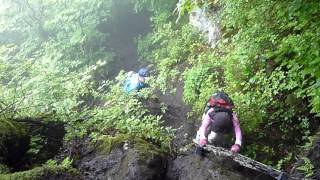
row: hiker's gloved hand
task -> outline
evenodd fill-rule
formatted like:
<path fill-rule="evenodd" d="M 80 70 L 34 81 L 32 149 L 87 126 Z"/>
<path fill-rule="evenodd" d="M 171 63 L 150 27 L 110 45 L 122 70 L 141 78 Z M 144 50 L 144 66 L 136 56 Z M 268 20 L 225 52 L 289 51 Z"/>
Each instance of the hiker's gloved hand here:
<path fill-rule="evenodd" d="M 235 153 L 238 153 L 240 150 L 240 145 L 239 144 L 235 144 L 231 147 L 231 151 Z"/>
<path fill-rule="evenodd" d="M 201 147 L 205 146 L 207 143 L 206 139 L 200 139 L 199 144 Z"/>

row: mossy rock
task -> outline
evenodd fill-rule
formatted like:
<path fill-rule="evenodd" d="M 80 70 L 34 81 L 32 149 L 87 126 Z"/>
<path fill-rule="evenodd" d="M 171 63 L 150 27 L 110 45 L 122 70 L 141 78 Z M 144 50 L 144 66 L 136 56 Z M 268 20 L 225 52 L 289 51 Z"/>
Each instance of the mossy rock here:
<path fill-rule="evenodd" d="M 139 138 L 135 138 L 134 140 L 135 140 L 134 148 L 136 149 L 142 159 L 143 160 L 147 158 L 148 156 L 152 155 L 167 155 L 167 153 L 166 151 L 159 148 L 157 146 L 150 143 L 144 140 Z"/>
<path fill-rule="evenodd" d="M 102 137 L 100 141 L 99 140 L 99 145 L 97 146 L 96 151 L 100 154 L 109 154 L 112 150 L 114 148 L 121 148 L 127 142 L 131 148 L 132 148 L 137 150 L 140 156 L 144 157 L 145 156 L 149 156 L 150 154 L 154 154 L 158 155 L 167 153 L 165 151 L 152 144 L 147 141 L 137 137 L 134 137 L 130 135 L 123 134 L 119 134 L 114 136 L 109 136 L 107 135 Z"/>
<path fill-rule="evenodd" d="M 0 135 L 0 163 L 4 163 L 10 166 L 14 163 L 20 161 L 27 151 L 29 143 L 29 137 L 25 128 L 20 124 L 16 122 L 7 120 L 0 119 L 0 130 L 1 128 Z"/>
<path fill-rule="evenodd" d="M 167 158 L 167 154 L 157 146 L 145 140 L 131 135 L 119 134 L 113 136 L 107 136 L 109 135 L 102 136 L 98 142 L 85 147 L 87 150 L 82 152 L 91 152 L 86 154 L 78 161 L 77 166 L 84 176 L 85 179 L 125 179 L 123 180 L 132 179 L 153 179 L 157 180 L 163 178 L 165 174 Z"/>
<path fill-rule="evenodd" d="M 33 169 L 27 171 L 23 171 L 9 174 L 0 174 L 0 180 L 33 180 L 52 179 L 79 179 L 78 175 L 79 173 L 76 169 L 72 168 L 67 168 L 63 166 L 56 166 L 52 167 L 48 166 L 44 166 L 40 167 L 37 167 Z"/>
<path fill-rule="evenodd" d="M 130 136 L 128 135 L 123 134 L 119 134 L 115 136 L 111 136 L 105 135 L 101 137 L 96 148 L 97 153 L 103 155 L 109 154 L 113 148 L 118 147 L 120 147 L 125 144 L 124 143 L 130 139 Z"/>

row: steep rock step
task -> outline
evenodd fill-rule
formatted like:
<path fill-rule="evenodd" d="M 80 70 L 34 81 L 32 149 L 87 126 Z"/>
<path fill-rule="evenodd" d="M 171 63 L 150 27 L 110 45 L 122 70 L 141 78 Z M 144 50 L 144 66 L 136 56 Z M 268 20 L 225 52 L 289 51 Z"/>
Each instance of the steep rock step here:
<path fill-rule="evenodd" d="M 104 136 L 98 143 L 94 144 L 90 142 L 84 142 L 77 156 L 81 158 L 75 164 L 82 174 L 84 179 L 88 180 L 93 179 L 97 180 L 100 179 L 121 179 L 125 180 L 134 179 L 148 179 L 152 180 L 163 179 L 166 169 L 166 154 L 154 145 L 151 144 L 144 140 L 126 135 L 118 135 L 114 136 Z"/>
<path fill-rule="evenodd" d="M 231 159 L 218 157 L 213 155 L 208 154 L 204 157 L 199 156 L 190 151 L 189 153 L 176 158 L 168 164 L 168 169 L 166 175 L 166 179 L 171 180 L 191 180 L 195 179 L 200 180 L 217 179 L 226 180 L 253 179 L 261 180 L 268 179 L 273 179 L 263 174 L 258 173 L 249 169 L 244 168 L 233 162 Z"/>

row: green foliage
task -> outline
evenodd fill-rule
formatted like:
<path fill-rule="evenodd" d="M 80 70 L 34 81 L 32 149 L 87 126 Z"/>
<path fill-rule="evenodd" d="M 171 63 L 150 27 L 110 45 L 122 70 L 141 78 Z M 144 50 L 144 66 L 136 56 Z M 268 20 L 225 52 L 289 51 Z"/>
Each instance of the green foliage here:
<path fill-rule="evenodd" d="M 281 170 L 284 166 L 286 164 L 291 161 L 292 161 L 293 157 L 293 154 L 291 153 L 290 152 L 287 156 L 278 161 L 277 165 L 276 166 L 277 169 Z"/>
<path fill-rule="evenodd" d="M 246 156 L 251 157 L 255 159 L 257 159 L 261 162 L 265 164 L 272 165 L 274 165 L 273 158 L 279 152 L 276 152 L 274 147 L 271 146 L 273 145 L 265 145 L 258 142 L 257 143 L 249 144 L 245 146 L 244 147 L 244 152 L 243 152 Z"/>
<path fill-rule="evenodd" d="M 46 162 L 46 166 L 51 167 L 56 167 L 58 164 L 59 163 L 55 160 L 50 159 Z"/>
<path fill-rule="evenodd" d="M 281 144 L 288 144 L 299 143 L 306 140 L 311 131 L 310 122 L 311 118 L 310 111 L 319 113 L 313 99 L 318 99 L 314 87 L 319 78 L 313 71 L 318 71 L 317 58 L 317 54 L 319 42 L 316 35 L 319 30 L 319 26 L 318 21 L 315 21 L 316 13 L 320 9 L 319 4 L 311 2 L 291 1 L 280 2 L 266 1 L 252 1 L 248 2 L 242 1 L 221 1 L 224 7 L 222 18 L 222 24 L 225 30 L 225 34 L 223 38 L 228 40 L 220 44 L 220 49 L 222 49 L 226 55 L 222 60 L 226 62 L 233 61 L 238 61 L 243 67 L 235 69 L 228 64 L 223 69 L 229 69 L 226 77 L 233 89 L 249 94 L 251 107 L 251 111 L 255 109 L 259 109 L 256 114 L 261 118 L 256 125 L 252 126 L 252 130 L 259 128 L 259 124 L 267 124 L 267 131 L 263 133 L 268 137 L 275 135 L 271 133 L 275 128 L 281 133 L 280 140 Z M 253 122 L 252 118 L 244 119 L 249 112 L 240 110 L 241 117 L 245 122 L 245 127 Z M 278 150 L 283 151 L 283 146 L 280 145 Z M 240 79 L 237 77 L 244 77 Z"/>
<path fill-rule="evenodd" d="M 150 143 L 147 141 L 139 138 L 135 138 L 134 141 L 135 142 L 134 147 L 138 152 L 141 158 L 141 159 L 145 161 L 147 159 L 151 156 L 158 156 L 156 155 L 164 156 L 167 151 L 166 149 L 162 149 L 155 145 Z"/>
<path fill-rule="evenodd" d="M 36 167 L 30 170 L 12 173 L 10 175 L 9 169 L 5 166 L 1 164 L 0 165 L 0 179 L 6 180 L 13 179 L 33 180 L 46 178 L 50 176 L 53 177 L 56 175 L 68 174 L 68 176 L 71 176 L 76 177 L 79 173 L 76 169 L 72 168 L 72 163 L 73 161 L 68 157 L 67 156 L 60 164 L 56 161 L 51 159 L 49 160 L 43 165 L 39 167 Z"/>
<path fill-rule="evenodd" d="M 296 168 L 298 170 L 302 171 L 305 175 L 306 179 L 307 178 L 311 177 L 314 173 L 314 171 L 313 173 L 314 167 L 309 158 L 305 157 L 301 158 L 304 160 L 304 164 Z"/>
<path fill-rule="evenodd" d="M 36 155 L 38 154 L 41 148 L 43 148 L 44 141 L 44 137 L 43 137 L 40 135 L 34 135 L 36 136 L 32 136 L 30 142 L 29 147 L 30 145 L 30 147 L 27 153 L 31 154 Z"/>
<path fill-rule="evenodd" d="M 130 144 L 135 149 L 136 149 L 139 154 L 143 159 L 147 157 L 147 156 L 154 155 L 164 154 L 166 152 L 162 149 L 160 149 L 156 146 L 142 139 L 132 135 L 122 134 L 117 134 L 114 136 L 107 136 L 109 135 L 100 136 L 98 143 L 98 147 L 96 148 L 99 154 L 104 155 L 109 154 L 112 150 L 113 148 L 118 147 L 122 147 L 126 143 Z"/>
<path fill-rule="evenodd" d="M 179 16 L 178 18 L 179 20 L 180 16 L 184 15 L 184 14 L 189 12 L 195 8 L 199 7 L 206 8 L 207 8 L 212 5 L 218 3 L 214 0 L 179 0 L 178 4 L 177 2 L 177 6 L 178 16 Z"/>
<path fill-rule="evenodd" d="M 67 114 L 80 104 L 79 97 L 87 93 L 92 83 L 92 75 L 101 61 L 108 62 L 112 60 L 112 55 L 105 50 L 104 44 L 106 39 L 106 34 L 101 33 L 98 29 L 99 24 L 105 22 L 110 15 L 111 1 L 77 1 L 73 2 L 51 1 L 43 1 L 34 0 L 30 1 L 17 1 L 7 2 L 10 8 L 0 12 L 1 24 L 0 32 L 5 36 L 4 40 L 0 42 L 0 65 L 1 71 L 0 75 L 1 83 L 1 115 L 7 118 L 36 117 L 45 113 L 56 113 L 58 117 Z M 18 36 L 18 40 L 12 38 L 11 34 Z"/>
<path fill-rule="evenodd" d="M 276 2 L 269 1 L 265 2 L 259 1 L 251 1 L 249 4 L 244 1 L 223 1 L 225 8 L 222 21 L 227 31 L 230 39 L 232 43 L 226 44 L 226 48 L 230 47 L 229 56 L 239 59 L 243 59 L 245 64 L 252 70 L 259 69 L 267 73 L 259 75 L 256 74 L 252 77 L 264 77 L 268 79 L 272 79 L 274 75 L 283 77 L 285 81 L 280 82 L 280 84 L 274 83 L 268 83 L 278 89 L 274 95 L 279 94 L 285 90 L 293 92 L 296 97 L 302 99 L 306 97 L 317 98 L 316 93 L 312 90 L 319 76 L 313 72 L 319 71 L 318 66 L 313 65 L 319 64 L 318 59 L 317 52 L 319 48 L 319 41 L 316 34 L 319 27 L 318 21 L 314 21 L 320 8 L 318 3 L 311 2 L 305 3 L 300 1 Z M 311 99 L 312 110 L 314 113 L 317 108 Z M 242 48 L 234 49 L 234 44 Z M 258 71 L 253 71 L 248 75 L 252 75 Z M 265 84 L 259 84 L 262 88 Z"/>
<path fill-rule="evenodd" d="M 138 48 L 140 55 L 143 59 L 151 61 L 157 64 L 157 69 L 159 73 L 158 78 L 159 85 L 161 90 L 165 91 L 168 89 L 173 89 L 174 92 L 174 87 L 170 86 L 174 82 L 178 82 L 181 78 L 181 70 L 185 69 L 187 65 L 187 60 L 193 58 L 189 56 L 200 46 L 201 40 L 197 34 L 187 25 L 182 26 L 181 29 L 176 29 L 177 27 L 171 22 L 163 24 L 163 20 L 157 21 L 159 18 L 164 19 L 160 13 L 159 15 L 155 17 L 155 28 L 154 33 L 139 41 Z"/>
<path fill-rule="evenodd" d="M 73 160 L 68 157 L 67 157 L 61 162 L 61 166 L 67 168 L 71 168 L 73 163 Z"/>
<path fill-rule="evenodd" d="M 138 137 L 151 140 L 160 144 L 165 148 L 169 147 L 169 144 L 173 136 L 173 130 L 162 126 L 162 116 L 152 115 L 142 103 L 144 101 L 148 101 L 148 98 L 151 97 L 152 89 L 146 88 L 138 92 L 127 94 L 123 92 L 122 84 L 124 81 L 125 77 L 123 72 L 121 72 L 116 82 L 114 83 L 107 81 L 100 86 L 94 94 L 101 99 L 105 103 L 101 106 L 89 111 L 85 111 L 81 114 L 78 113 L 73 115 L 81 117 L 73 118 L 76 121 L 68 121 L 71 125 L 69 131 L 71 136 L 82 136 L 89 133 L 97 141 L 101 135 L 107 134 L 110 132 L 115 132 L 132 135 Z M 102 87 L 108 87 L 110 91 L 104 91 Z"/>
<path fill-rule="evenodd" d="M 98 153 L 102 155 L 104 155 L 109 154 L 114 147 L 118 147 L 122 145 L 127 141 L 134 139 L 135 138 L 129 135 L 121 134 L 117 134 L 117 135 L 113 137 L 114 136 L 108 136 L 104 135 L 99 137 L 99 144 L 97 148 L 96 148 Z"/>
<path fill-rule="evenodd" d="M 170 13 L 172 12 L 174 7 L 175 7 L 176 2 L 175 1 L 167 0 L 128 0 L 134 5 L 134 9 L 138 12 L 138 11 L 147 10 L 148 10 L 156 14 L 158 13 L 162 13 L 165 11 Z"/>
<path fill-rule="evenodd" d="M 182 22 L 178 25 L 174 24 L 170 18 L 164 18 L 158 12 L 153 19 L 161 19 L 161 21 L 154 21 L 154 32 L 146 37 L 140 40 L 139 49 L 141 57 L 155 63 L 159 71 L 158 80 L 161 84 L 161 90 L 175 90 L 169 85 L 178 80 L 183 80 L 184 86 L 184 99 L 193 109 L 195 113 L 201 114 L 204 103 L 212 92 L 216 90 L 224 90 L 231 96 L 236 105 L 235 110 L 239 115 L 242 129 L 247 136 L 252 137 L 245 145 L 249 145 L 246 153 L 253 157 L 266 146 L 254 144 L 258 142 L 271 143 L 272 140 L 279 142 L 272 147 L 266 148 L 264 157 L 260 155 L 262 161 L 272 161 L 279 158 L 278 154 L 285 154 L 297 144 L 303 143 L 315 128 L 310 125 L 320 113 L 319 74 L 320 70 L 319 51 L 320 42 L 318 37 L 320 24 L 318 20 L 320 8 L 320 4 L 312 1 L 268 1 L 224 0 L 214 1 L 210 0 L 194 1 L 182 1 L 178 4 L 179 16 L 195 7 L 201 7 L 208 10 L 222 7 L 222 13 L 219 20 L 222 32 L 222 36 L 215 49 L 206 48 L 189 26 Z M 284 160 L 279 164 L 285 164 Z"/>
<path fill-rule="evenodd" d="M 50 177 L 60 176 L 60 177 L 64 174 L 68 176 L 72 176 L 72 177 L 76 178 L 79 173 L 77 170 L 71 167 L 62 165 L 57 165 L 59 164 L 54 163 L 54 161 L 50 161 L 47 165 L 44 165 L 40 167 L 37 167 L 27 171 L 23 171 L 9 174 L 0 174 L 0 179 L 7 180 L 15 179 L 32 180 L 38 180 Z"/>
<path fill-rule="evenodd" d="M 283 1 L 209 0 L 193 1 L 183 0 L 178 3 L 178 18 L 195 7 L 202 7 L 210 10 L 217 7 L 222 7 L 222 14 L 219 20 L 223 34 L 215 50 L 207 47 L 196 31 L 183 21 L 177 24 L 172 14 L 176 1 L 169 0 L 149 1 L 130 0 L 137 12 L 146 9 L 153 12 L 153 32 L 147 36 L 138 39 L 138 50 L 141 59 L 157 66 L 158 77 L 151 83 L 153 88 L 158 87 L 164 92 L 174 92 L 177 82 L 183 82 L 184 88 L 183 96 L 186 103 L 190 104 L 196 114 L 202 113 L 204 103 L 213 91 L 224 90 L 230 95 L 236 104 L 235 111 L 239 114 L 242 128 L 247 136 L 253 137 L 248 143 L 247 154 L 259 157 L 257 151 L 262 151 L 267 156 L 260 156 L 268 161 L 277 155 L 273 152 L 287 152 L 287 147 L 305 141 L 312 132 L 311 122 L 320 114 L 320 63 L 319 54 L 320 44 L 319 35 L 320 21 L 318 21 L 320 4 L 312 1 Z M 108 34 L 99 29 L 111 18 L 113 5 L 128 2 L 93 0 L 61 1 L 23 0 L 19 1 L 5 1 L 8 8 L 0 13 L 0 120 L 5 119 L 5 124 L 10 125 L 12 119 L 40 116 L 51 113 L 56 120 L 64 121 L 68 126 L 68 137 L 91 135 L 96 141 L 103 135 L 115 133 L 127 134 L 154 141 L 167 148 L 173 136 L 172 129 L 162 127 L 162 117 L 151 115 L 144 105 L 154 89 L 147 88 L 138 93 L 126 94 L 122 92 L 123 73 L 114 81 L 100 82 L 94 78 L 101 71 L 108 71 L 114 55 L 109 49 Z M 278 141 L 274 147 L 253 143 L 268 140 Z M 85 104 L 91 97 L 95 103 L 89 106 Z M 31 150 L 35 154 L 37 149 L 35 142 Z M 34 138 L 32 142 L 41 140 Z M 286 162 L 282 161 L 279 166 Z"/>
<path fill-rule="evenodd" d="M 1 64 L 3 68 L 0 77 L 3 83 L 1 89 L 2 110 L 1 115 L 7 118 L 37 117 L 47 113 L 55 113 L 57 116 L 66 114 L 73 110 L 76 106 L 80 104 L 79 97 L 87 92 L 90 86 L 91 72 L 95 67 L 94 66 L 83 69 L 80 71 L 70 72 L 70 69 L 64 64 L 60 62 L 61 60 L 57 56 L 47 57 L 47 55 L 36 62 L 32 62 L 28 60 L 20 62 L 12 63 L 10 59 L 1 58 L 9 55 L 4 52 L 0 57 Z"/>
<path fill-rule="evenodd" d="M 198 95 L 199 95 L 201 90 L 202 90 L 201 85 L 205 84 L 204 80 L 210 79 L 212 79 L 208 77 L 212 75 L 208 73 L 209 68 L 200 66 L 201 67 L 194 67 L 191 69 L 187 69 L 185 72 L 185 79 L 186 79 L 184 87 L 185 89 L 184 95 L 185 99 L 186 102 L 190 103 L 195 101 L 199 98 Z"/>
<path fill-rule="evenodd" d="M 315 141 L 314 137 L 310 137 L 310 136 L 306 139 L 308 139 L 303 146 L 300 147 L 305 151 L 307 151 L 311 150 L 312 147 L 313 149 L 314 143 L 314 139 Z"/>
<path fill-rule="evenodd" d="M 5 165 L 4 164 L 0 164 L 0 174 L 5 174 L 10 173 L 10 169 Z"/>
<path fill-rule="evenodd" d="M 184 83 L 184 95 L 183 93 L 184 101 L 189 104 L 193 104 L 196 106 L 194 107 L 199 107 L 198 111 L 204 110 L 203 109 L 204 105 L 209 96 L 212 94 L 215 82 L 214 81 L 214 76 L 219 74 L 217 73 L 209 73 L 210 69 L 204 65 L 201 65 L 197 66 L 193 66 L 192 68 L 188 69 L 184 72 L 184 76 L 183 76 L 185 80 Z M 209 85 L 212 84 L 212 86 Z"/>
<path fill-rule="evenodd" d="M 98 80 L 99 73 L 107 74 L 112 68 L 114 54 L 111 50 L 110 39 L 103 28 L 110 20 L 115 6 L 121 3 L 129 3 L 112 0 L 91 0 L 61 1 L 51 0 L 45 1 L 39 0 L 5 1 L 9 8 L 0 12 L 0 119 L 18 119 L 43 117 L 49 114 L 54 120 L 64 122 L 68 132 L 66 138 L 82 137 L 90 135 L 95 141 L 105 134 L 121 133 L 139 137 L 154 142 L 167 149 L 174 133 L 171 128 L 162 127 L 162 116 L 151 115 L 143 104 L 151 95 L 152 89 L 145 89 L 138 93 L 128 94 L 123 93 L 122 84 L 124 77 L 123 73 L 116 82 Z M 31 139 L 29 154 L 36 155 L 39 151 L 42 137 L 36 136 Z M 165 7 L 160 5 L 161 1 L 131 1 L 137 5 L 145 6 L 150 2 L 154 10 L 171 6 L 174 2 L 170 1 Z M 71 164 L 71 160 L 65 160 L 61 166 Z M 48 162 L 48 169 L 57 164 L 53 162 Z M 42 173 L 42 169 L 36 169 L 37 173 Z M 165 13 L 171 12 L 169 7 Z M 28 177 L 29 172 L 23 174 Z"/>
<path fill-rule="evenodd" d="M 73 160 L 68 157 L 66 157 L 60 164 L 55 160 L 49 159 L 45 164 L 46 167 L 53 169 L 57 167 L 63 167 L 61 168 L 71 169 L 72 167 Z"/>

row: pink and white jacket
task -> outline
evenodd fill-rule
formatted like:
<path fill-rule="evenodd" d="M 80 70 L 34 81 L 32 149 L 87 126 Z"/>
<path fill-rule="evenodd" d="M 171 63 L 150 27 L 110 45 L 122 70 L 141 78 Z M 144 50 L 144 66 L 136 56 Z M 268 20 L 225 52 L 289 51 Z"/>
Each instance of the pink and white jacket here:
<path fill-rule="evenodd" d="M 202 120 L 202 124 L 199 130 L 200 135 L 200 139 L 207 139 L 206 136 L 209 132 L 208 132 L 210 128 L 211 124 L 214 120 L 209 117 L 209 113 L 213 111 L 213 108 L 212 108 L 208 110 L 208 112 L 203 115 Z M 239 118 L 238 120 L 237 116 L 235 112 L 232 113 L 232 118 L 233 126 L 236 138 L 235 144 L 242 145 L 242 133 L 240 127 Z"/>

